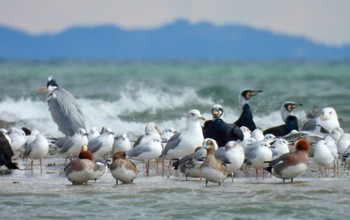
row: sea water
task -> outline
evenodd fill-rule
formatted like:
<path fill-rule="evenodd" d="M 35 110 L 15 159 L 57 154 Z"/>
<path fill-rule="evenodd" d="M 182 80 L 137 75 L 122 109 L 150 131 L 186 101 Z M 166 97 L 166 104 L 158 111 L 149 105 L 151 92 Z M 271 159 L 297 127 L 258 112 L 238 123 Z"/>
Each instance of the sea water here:
<path fill-rule="evenodd" d="M 185 61 L 143 62 L 129 61 L 52 61 L 50 62 L 0 62 L 0 116 L 1 126 L 6 128 L 23 126 L 40 131 L 49 137 L 58 137 L 63 136 L 52 119 L 45 101 L 46 94 L 38 92 L 36 88 L 46 86 L 48 76 L 52 75 L 60 85 L 68 89 L 78 100 L 84 112 L 88 128 L 108 126 L 117 134 L 126 133 L 134 140 L 144 132 L 144 127 L 147 122 L 154 121 L 162 129 L 172 127 L 180 131 L 186 127 L 185 115 L 191 108 L 199 109 L 204 116 L 209 119 L 211 106 L 216 103 L 221 104 L 225 112 L 225 121 L 232 122 L 238 118 L 241 110 L 238 101 L 238 95 L 241 90 L 247 88 L 263 90 L 263 92 L 250 100 L 255 122 L 259 128 L 263 129 L 283 123 L 279 111 L 283 101 L 294 101 L 304 105 L 295 111 L 300 126 L 307 120 L 306 116 L 316 104 L 321 108 L 330 106 L 336 109 L 342 128 L 349 133 L 350 127 L 350 110 L 349 106 L 350 88 L 350 62 L 223 62 Z M 133 185 L 115 185 L 115 181 L 108 172 L 101 179 L 86 186 L 72 186 L 63 173 L 63 157 L 49 157 L 44 164 L 44 169 L 41 174 L 36 166 L 33 173 L 27 167 L 30 162 L 18 161 L 22 170 L 16 170 L 12 174 L 0 176 L 0 215 L 18 219 L 47 218 L 134 219 L 154 218 L 159 219 L 225 219 L 242 218 L 320 219 L 348 218 L 349 196 L 350 192 L 349 179 L 344 171 L 340 176 L 332 178 L 321 178 L 312 174 L 317 169 L 309 171 L 307 175 L 295 179 L 295 183 L 282 184 L 280 180 L 273 178 L 257 179 L 253 176 L 240 175 L 233 184 L 229 178 L 219 188 L 215 183 L 206 187 L 203 181 L 195 179 L 188 181 L 174 175 L 144 177 L 141 172 Z"/>

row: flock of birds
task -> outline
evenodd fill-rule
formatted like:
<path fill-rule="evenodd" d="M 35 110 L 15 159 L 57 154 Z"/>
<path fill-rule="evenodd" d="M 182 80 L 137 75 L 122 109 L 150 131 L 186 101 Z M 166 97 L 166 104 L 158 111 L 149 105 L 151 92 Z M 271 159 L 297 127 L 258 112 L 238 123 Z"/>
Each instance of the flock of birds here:
<path fill-rule="evenodd" d="M 90 180 L 97 179 L 108 169 L 117 182 L 130 183 L 138 176 L 138 169 L 134 161 L 142 161 L 144 165 L 145 175 L 150 176 L 150 161 L 156 161 L 155 171 L 158 175 L 158 165 L 160 161 L 163 177 L 167 166 L 169 175 L 174 168 L 186 177 L 205 178 L 206 185 L 210 182 L 221 184 L 229 175 L 233 180 L 236 170 L 252 167 L 256 169 L 256 179 L 260 170 L 267 171 L 284 182 L 288 179 L 292 180 L 307 170 L 309 155 L 313 156 L 315 163 L 326 168 L 326 174 L 329 175 L 329 167 L 334 167 L 334 173 L 337 168 L 338 158 L 342 157 L 344 163 L 350 164 L 350 134 L 344 132 L 340 126 L 336 112 L 332 107 L 323 108 L 320 112 L 315 111 L 313 117 L 303 125 L 299 127 L 297 117 L 292 114 L 301 104 L 289 101 L 283 103 L 281 107 L 281 114 L 284 124 L 263 130 L 257 129 L 249 103 L 250 98 L 259 94 L 261 90 L 244 89 L 239 95 L 239 101 L 242 111 L 240 117 L 233 123 L 228 123 L 223 120 L 224 110 L 221 105 L 216 104 L 211 108 L 212 120 L 206 120 L 197 109 L 192 109 L 187 114 L 186 128 L 178 132 L 171 128 L 161 132 L 154 122 L 147 123 L 145 127 L 145 134 L 139 137 L 133 144 L 125 133 L 116 137 L 110 128 L 104 127 L 100 132 L 94 127 L 87 133 L 84 117 L 79 104 L 74 96 L 63 87 L 59 86 L 51 75 L 46 86 L 37 90 L 47 92 L 47 101 L 51 115 L 58 128 L 66 136 L 56 139 L 49 139 L 38 131 L 25 128 L 12 128 L 8 130 L 2 128 L 0 134 L 0 166 L 4 165 L 9 169 L 18 169 L 17 164 L 12 162 L 11 158 L 15 153 L 32 160 L 30 166 L 33 170 L 33 160 L 38 159 L 42 171 L 42 159 L 48 155 L 50 149 L 55 148 L 59 154 L 65 154 L 66 158 L 64 170 L 69 181 L 75 184 L 85 184 Z M 113 157 L 111 163 L 107 165 L 109 156 Z M 205 121 L 202 127 L 201 120 Z M 166 166 L 165 161 L 169 162 Z"/>

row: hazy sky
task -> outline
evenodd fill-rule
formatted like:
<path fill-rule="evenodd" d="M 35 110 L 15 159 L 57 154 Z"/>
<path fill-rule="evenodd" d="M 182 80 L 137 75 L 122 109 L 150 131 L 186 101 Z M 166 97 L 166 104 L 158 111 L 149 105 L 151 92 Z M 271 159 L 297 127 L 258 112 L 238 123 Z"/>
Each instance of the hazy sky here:
<path fill-rule="evenodd" d="M 58 32 L 70 27 L 80 25 L 89 25 L 112 24 L 130 29 L 158 27 L 179 19 L 186 19 L 194 23 L 205 21 L 218 25 L 233 24 L 241 24 L 270 30 L 277 32 L 305 36 L 317 42 L 339 45 L 346 43 L 350 45 L 350 0 L 56 0 L 0 0 L 0 25 L 9 26 L 35 34 Z"/>

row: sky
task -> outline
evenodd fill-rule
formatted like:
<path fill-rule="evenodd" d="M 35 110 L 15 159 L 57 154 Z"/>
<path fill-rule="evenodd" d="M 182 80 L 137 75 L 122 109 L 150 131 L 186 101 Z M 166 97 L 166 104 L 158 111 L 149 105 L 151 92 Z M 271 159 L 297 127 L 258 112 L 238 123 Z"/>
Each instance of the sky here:
<path fill-rule="evenodd" d="M 154 28 L 174 22 L 180 19 L 186 19 L 192 23 L 207 22 L 217 25 L 227 25 L 236 24 L 270 30 L 277 33 L 287 34 L 306 37 L 315 42 L 338 46 L 350 43 L 350 0 L 56 0 L 0 0 L 0 25 L 10 27 L 36 35 L 51 33 L 56 33 L 75 26 L 93 26 L 111 24 L 127 29 L 141 29 Z"/>

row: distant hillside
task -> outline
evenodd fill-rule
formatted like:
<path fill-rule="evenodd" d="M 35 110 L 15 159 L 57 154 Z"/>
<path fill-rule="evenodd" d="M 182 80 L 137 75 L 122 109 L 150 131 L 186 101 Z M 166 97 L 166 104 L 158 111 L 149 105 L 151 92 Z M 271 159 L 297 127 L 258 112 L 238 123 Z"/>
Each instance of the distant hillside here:
<path fill-rule="evenodd" d="M 41 60 L 60 59 L 136 59 L 140 60 L 198 59 L 235 60 L 261 60 L 284 59 L 350 59 L 350 46 L 345 46 L 340 48 L 317 44 L 305 38 L 278 34 L 265 30 L 261 30 L 248 27 L 235 25 L 217 26 L 207 23 L 191 24 L 186 21 L 179 21 L 156 29 L 134 30 L 126 30 L 113 26 L 81 27 L 72 28 L 57 34 L 49 35 L 34 36 L 5 27 L 0 27 L 0 59 L 37 59 Z"/>

